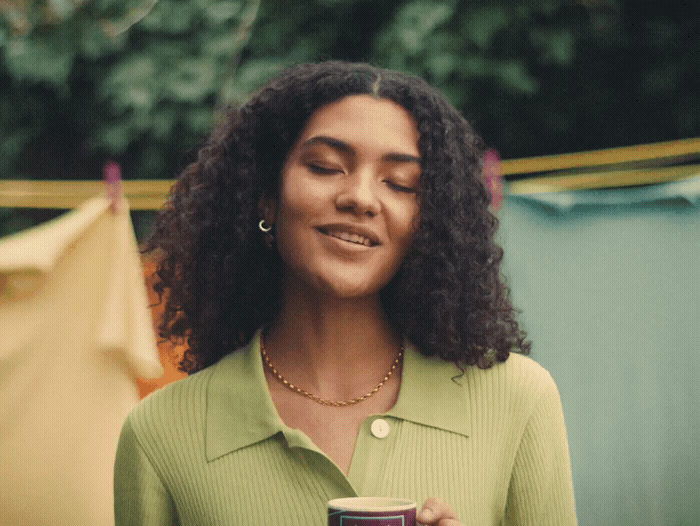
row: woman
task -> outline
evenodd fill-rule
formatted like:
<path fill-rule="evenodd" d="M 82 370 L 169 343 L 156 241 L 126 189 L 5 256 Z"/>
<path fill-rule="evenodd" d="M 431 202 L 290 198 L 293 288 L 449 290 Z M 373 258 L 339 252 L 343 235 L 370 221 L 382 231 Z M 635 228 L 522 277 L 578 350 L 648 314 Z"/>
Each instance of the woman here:
<path fill-rule="evenodd" d="M 422 80 L 360 64 L 328 62 L 295 66 L 262 88 L 215 132 L 177 182 L 146 249 L 162 251 L 159 291 L 167 300 L 161 336 L 187 339 L 188 349 L 180 366 L 192 375 L 153 394 L 132 411 L 123 428 L 116 465 L 115 486 L 117 524 L 325 524 L 325 502 L 340 496 L 373 495 L 410 498 L 422 504 L 418 519 L 422 524 L 576 524 L 566 434 L 557 390 L 549 375 L 531 360 L 510 351 L 529 352 L 498 273 L 502 252 L 493 239 L 497 222 L 488 209 L 489 197 L 479 173 L 484 146 L 462 116 Z"/>

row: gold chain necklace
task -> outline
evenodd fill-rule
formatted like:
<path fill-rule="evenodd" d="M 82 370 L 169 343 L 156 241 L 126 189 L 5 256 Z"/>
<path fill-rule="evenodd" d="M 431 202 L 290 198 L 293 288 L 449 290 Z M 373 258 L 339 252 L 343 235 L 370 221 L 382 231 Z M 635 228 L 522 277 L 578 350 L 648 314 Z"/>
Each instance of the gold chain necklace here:
<path fill-rule="evenodd" d="M 402 341 L 399 352 L 390 369 L 381 382 L 373 389 L 369 392 L 365 394 L 352 399 L 342 401 L 325 399 L 311 393 L 306 390 L 291 383 L 283 377 L 271 362 L 266 352 L 264 344 L 264 336 L 261 332 L 260 339 L 260 348 L 262 356 L 266 366 L 270 369 L 273 375 L 285 386 L 291 390 L 308 398 L 320 404 L 335 407 L 342 407 L 356 404 L 369 398 L 378 392 L 390 378 L 398 365 L 400 364 L 404 351 L 404 346 Z"/>

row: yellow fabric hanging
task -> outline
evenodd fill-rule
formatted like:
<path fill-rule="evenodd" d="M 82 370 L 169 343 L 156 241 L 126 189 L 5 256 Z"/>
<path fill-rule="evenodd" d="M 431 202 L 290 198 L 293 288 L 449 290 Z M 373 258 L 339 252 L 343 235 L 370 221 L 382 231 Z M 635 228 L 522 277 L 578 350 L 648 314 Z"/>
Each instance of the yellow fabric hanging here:
<path fill-rule="evenodd" d="M 138 399 L 135 377 L 157 377 L 162 374 L 136 242 L 125 199 L 117 215 L 110 213 L 108 199 L 96 197 L 57 219 L 0 241 L 0 474 L 0 524 L 94 526 L 113 525 L 112 473 L 118 435 L 124 418 Z"/>

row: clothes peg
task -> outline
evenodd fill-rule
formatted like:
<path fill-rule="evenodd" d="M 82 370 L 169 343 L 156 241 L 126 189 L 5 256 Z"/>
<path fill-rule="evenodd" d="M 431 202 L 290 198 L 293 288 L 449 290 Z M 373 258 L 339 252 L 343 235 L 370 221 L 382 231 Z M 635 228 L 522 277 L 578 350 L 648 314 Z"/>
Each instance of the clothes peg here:
<path fill-rule="evenodd" d="M 110 202 L 110 209 L 113 214 L 117 214 L 121 203 L 122 195 L 122 189 L 121 168 L 118 163 L 111 161 L 104 165 L 103 170 L 103 176 L 107 198 Z"/>
<path fill-rule="evenodd" d="M 483 176 L 492 195 L 491 208 L 494 212 L 499 209 L 503 200 L 503 192 L 502 169 L 501 159 L 496 150 L 490 149 L 485 153 L 483 167 Z"/>

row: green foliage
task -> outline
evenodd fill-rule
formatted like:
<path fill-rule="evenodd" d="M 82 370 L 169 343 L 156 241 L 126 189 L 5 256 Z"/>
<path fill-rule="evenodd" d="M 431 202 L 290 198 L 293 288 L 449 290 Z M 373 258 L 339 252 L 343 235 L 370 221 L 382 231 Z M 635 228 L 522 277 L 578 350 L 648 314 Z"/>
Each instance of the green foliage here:
<path fill-rule="evenodd" d="M 467 108 L 480 99 L 485 87 L 490 91 L 500 91 L 510 98 L 518 98 L 536 93 L 539 87 L 535 65 L 530 59 L 534 54 L 543 63 L 566 65 L 572 60 L 574 52 L 574 38 L 569 27 L 549 27 L 557 13 L 552 3 L 515 4 L 507 1 L 477 2 L 459 2 L 455 0 L 414 0 L 405 4 L 387 28 L 376 41 L 374 52 L 381 60 L 393 67 L 411 71 L 441 86 L 457 106 Z"/>
<path fill-rule="evenodd" d="M 683 2 L 641 5 L 631 0 L 513 2 L 502 0 L 160 0 L 36 0 L 23 12 L 19 0 L 0 4 L 0 178 L 98 177 L 99 165 L 109 157 L 121 161 L 127 178 L 172 178 L 211 127 L 219 107 L 245 100 L 263 81 L 292 63 L 333 58 L 364 61 L 420 75 L 440 87 L 476 126 L 488 142 L 508 157 L 562 152 L 692 136 L 700 134 L 700 104 L 697 97 L 700 48 L 693 22 L 699 18 L 698 8 Z"/>
<path fill-rule="evenodd" d="M 211 126 L 215 101 L 226 101 L 229 94 L 233 65 L 247 39 L 247 28 L 241 23 L 255 14 L 258 2 L 203 0 L 146 0 L 140 1 L 98 0 L 81 3 L 70 0 L 50 0 L 32 8 L 23 23 L 21 17 L 6 15 L 2 22 L 0 84 L 6 87 L 0 96 L 0 108 L 14 108 L 0 117 L 0 133 L 5 137 L 0 152 L 2 156 L 2 177 L 23 177 L 23 166 L 17 164 L 23 152 L 46 133 L 46 120 L 63 119 L 80 144 L 65 144 L 71 155 L 88 145 L 88 155 L 119 158 L 127 165 L 130 177 L 172 177 L 179 156 L 172 156 L 172 147 L 192 148 Z M 35 94 L 29 103 L 21 96 L 28 91 Z"/>
<path fill-rule="evenodd" d="M 10 39 L 5 47 L 5 63 L 10 74 L 17 80 L 44 81 L 59 86 L 66 82 L 76 53 L 67 43 L 55 38 L 33 39 L 26 36 L 21 36 Z"/>

